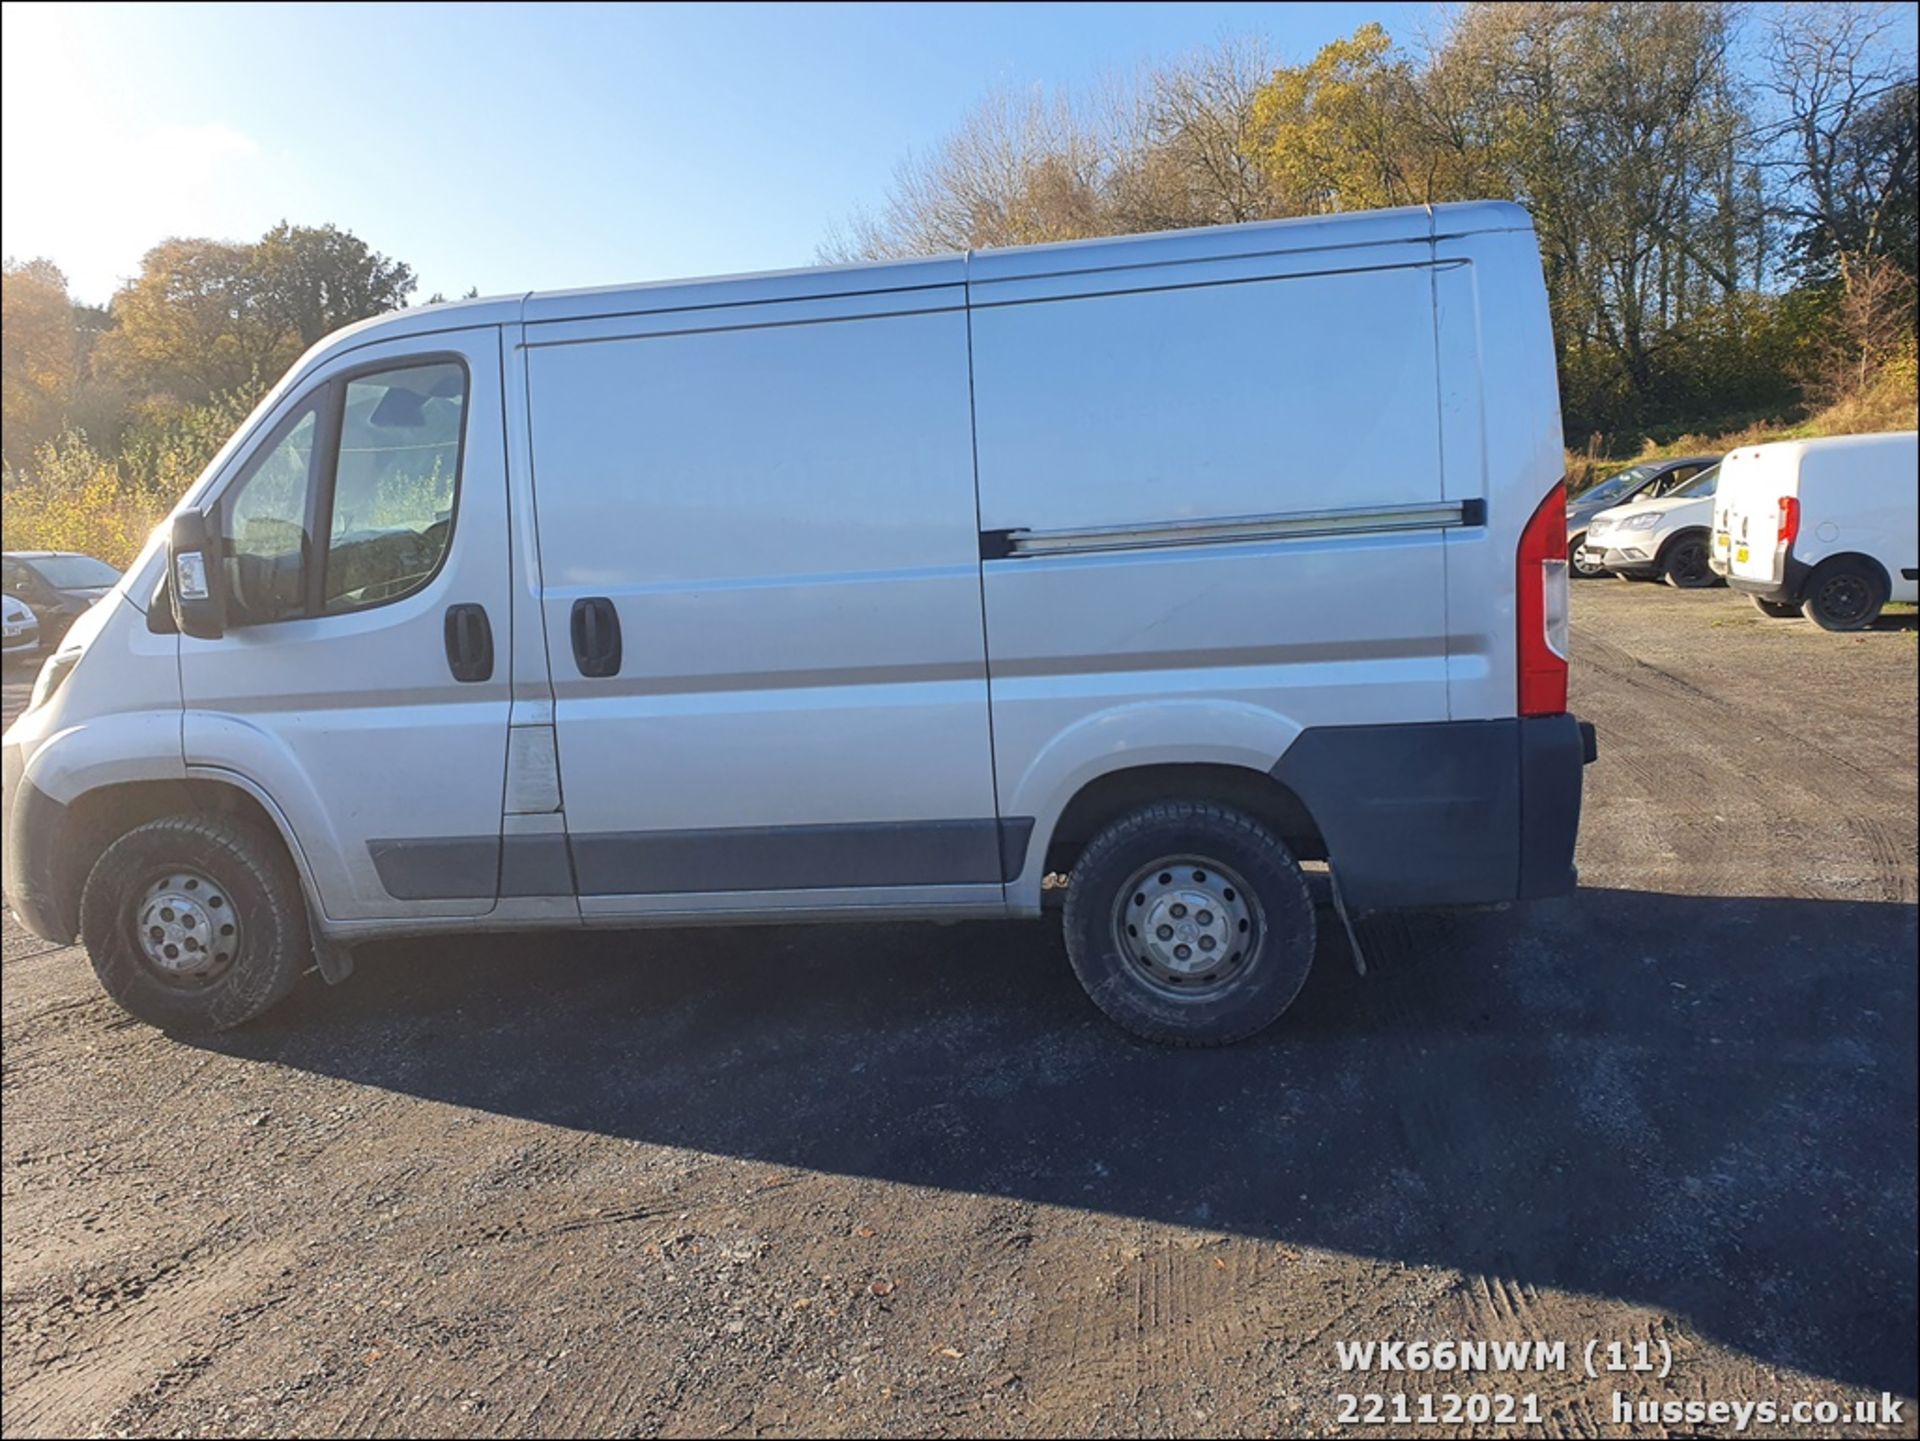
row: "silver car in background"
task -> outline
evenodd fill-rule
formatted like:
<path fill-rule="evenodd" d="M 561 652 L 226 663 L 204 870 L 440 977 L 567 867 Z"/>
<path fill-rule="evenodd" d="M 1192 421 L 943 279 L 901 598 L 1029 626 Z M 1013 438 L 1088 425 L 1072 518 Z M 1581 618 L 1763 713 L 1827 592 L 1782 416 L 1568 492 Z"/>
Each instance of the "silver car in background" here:
<path fill-rule="evenodd" d="M 1634 465 L 1602 481 L 1569 500 L 1566 509 L 1568 553 L 1575 576 L 1592 579 L 1608 573 L 1597 561 L 1597 554 L 1590 552 L 1584 559 L 1582 553 L 1589 524 L 1601 512 L 1633 501 L 1660 498 L 1685 485 L 1721 458 L 1716 455 L 1697 455 L 1648 461 Z"/>

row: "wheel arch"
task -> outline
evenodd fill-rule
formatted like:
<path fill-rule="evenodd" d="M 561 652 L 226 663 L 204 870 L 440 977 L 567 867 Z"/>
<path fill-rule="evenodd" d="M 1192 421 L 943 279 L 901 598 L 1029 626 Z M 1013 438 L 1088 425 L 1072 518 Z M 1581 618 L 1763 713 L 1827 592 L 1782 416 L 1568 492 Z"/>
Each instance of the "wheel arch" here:
<path fill-rule="evenodd" d="M 1885 565 L 1875 556 L 1868 552 L 1850 550 L 1836 552 L 1823 557 L 1810 568 L 1803 591 L 1810 589 L 1813 582 L 1822 572 L 1844 563 L 1859 563 L 1869 568 L 1878 575 L 1883 591 L 1890 597 L 1892 590 L 1893 578 Z"/>
<path fill-rule="evenodd" d="M 1675 546 L 1684 538 L 1695 537 L 1711 540 L 1711 527 L 1707 525 L 1688 525 L 1676 529 L 1661 542 L 1655 558 L 1657 564 L 1663 567 Z"/>
<path fill-rule="evenodd" d="M 1243 812 L 1275 832 L 1301 859 L 1325 859 L 1325 839 L 1305 802 L 1289 787 L 1266 772 L 1243 766 L 1212 762 L 1170 762 L 1113 768 L 1088 779 L 1068 800 L 1039 846 L 1047 872 L 1067 872 L 1093 837 L 1118 818 L 1154 802 L 1176 799 L 1214 802 Z"/>
<path fill-rule="evenodd" d="M 118 839 L 147 822 L 179 814 L 217 814 L 243 819 L 277 839 L 295 868 L 311 914 L 317 903 L 309 871 L 284 817 L 266 794 L 237 776 L 190 773 L 185 777 L 114 782 L 85 791 L 66 804 L 67 837 L 53 875 L 55 910 L 70 934 L 77 934 L 81 889 L 101 854 Z"/>

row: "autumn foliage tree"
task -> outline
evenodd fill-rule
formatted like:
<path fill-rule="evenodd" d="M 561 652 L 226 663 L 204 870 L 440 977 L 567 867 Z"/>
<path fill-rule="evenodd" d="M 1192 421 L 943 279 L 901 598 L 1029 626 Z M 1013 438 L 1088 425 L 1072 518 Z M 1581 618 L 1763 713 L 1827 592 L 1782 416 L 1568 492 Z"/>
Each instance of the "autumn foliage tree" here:
<path fill-rule="evenodd" d="M 95 367 L 144 399 L 163 398 L 184 405 L 199 404 L 223 390 L 266 388 L 303 350 L 338 327 L 404 305 L 415 284 L 411 269 L 372 250 L 360 239 L 333 226 L 297 227 L 282 223 L 255 243 L 241 244 L 200 239 L 170 239 L 146 253 L 138 276 L 114 296 L 110 309 L 112 325 L 95 346 Z"/>
<path fill-rule="evenodd" d="M 76 547 L 122 564 L 266 389 L 304 350 L 336 328 L 404 305 L 415 286 L 412 270 L 335 226 L 303 227 L 281 223 L 255 243 L 172 238 L 146 253 L 139 272 L 104 309 L 72 303 L 60 272 L 44 261 L 7 265 L 5 273 L 5 529 L 8 548 Z"/>
<path fill-rule="evenodd" d="M 0 300 L 4 307 L 0 376 L 4 381 L 4 443 L 6 460 L 14 463 L 57 432 L 76 379 L 76 336 L 73 309 L 64 275 L 48 260 L 24 262 L 7 261 L 0 282 Z"/>

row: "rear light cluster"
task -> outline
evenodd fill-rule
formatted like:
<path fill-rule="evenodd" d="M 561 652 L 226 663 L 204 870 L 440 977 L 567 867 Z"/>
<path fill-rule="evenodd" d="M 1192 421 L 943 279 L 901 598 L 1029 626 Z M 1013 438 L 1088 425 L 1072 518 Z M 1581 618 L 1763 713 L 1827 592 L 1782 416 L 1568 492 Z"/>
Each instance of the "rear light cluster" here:
<path fill-rule="evenodd" d="M 1518 712 L 1522 715 L 1562 714 L 1567 709 L 1569 638 L 1569 586 L 1564 479 L 1549 492 L 1523 530 L 1518 547 L 1516 581 Z"/>
<path fill-rule="evenodd" d="M 1778 499 L 1778 521 L 1777 544 L 1791 545 L 1797 537 L 1800 523 L 1800 508 L 1797 497 L 1785 496 Z"/>

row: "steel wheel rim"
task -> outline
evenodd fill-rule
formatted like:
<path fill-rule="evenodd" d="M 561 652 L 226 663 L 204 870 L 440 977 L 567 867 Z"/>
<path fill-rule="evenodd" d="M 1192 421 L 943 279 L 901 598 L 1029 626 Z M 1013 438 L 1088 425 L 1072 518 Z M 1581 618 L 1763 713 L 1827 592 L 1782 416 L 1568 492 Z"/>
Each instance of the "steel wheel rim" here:
<path fill-rule="evenodd" d="M 1837 621 L 1850 622 L 1860 619 L 1867 611 L 1870 603 L 1870 592 L 1865 582 L 1855 575 L 1840 575 L 1829 578 L 1821 588 L 1819 606 L 1826 614 Z"/>
<path fill-rule="evenodd" d="M 215 982 L 231 967 L 239 952 L 242 938 L 239 919 L 227 889 L 201 872 L 186 868 L 171 868 L 156 875 L 134 903 L 130 920 L 137 951 L 148 970 L 168 986 L 197 990 Z"/>
<path fill-rule="evenodd" d="M 1135 978 L 1159 994 L 1185 1003 L 1213 999 L 1241 983 L 1258 963 L 1264 935 L 1263 917 L 1256 897 L 1236 871 L 1204 856 L 1167 856 L 1139 868 L 1117 895 L 1112 921 L 1115 948 Z"/>

